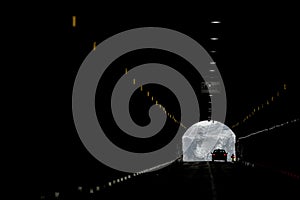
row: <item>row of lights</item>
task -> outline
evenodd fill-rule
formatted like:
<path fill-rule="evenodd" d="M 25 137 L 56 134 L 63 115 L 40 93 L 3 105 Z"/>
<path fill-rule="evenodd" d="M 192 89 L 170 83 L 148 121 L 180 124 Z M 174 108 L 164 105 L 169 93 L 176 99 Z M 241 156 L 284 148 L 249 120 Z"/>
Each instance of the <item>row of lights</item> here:
<path fill-rule="evenodd" d="M 220 21 L 211 21 L 211 24 L 219 24 L 222 22 Z M 215 41 L 219 40 L 219 38 L 217 37 L 211 37 L 210 40 Z M 216 51 L 214 50 L 209 51 L 212 53 L 216 53 Z"/>
<path fill-rule="evenodd" d="M 89 191 L 90 194 L 94 193 L 95 191 L 99 191 L 106 188 L 111 187 L 116 184 L 126 181 L 132 178 L 143 174 L 160 168 L 167 165 L 175 161 L 173 160 L 153 167 L 146 169 L 143 170 L 139 172 L 135 173 L 132 174 L 121 178 L 115 179 L 111 181 L 108 182 L 100 187 L 101 186 L 96 186 L 96 188 L 90 188 Z M 79 192 L 83 191 L 83 187 L 81 186 L 79 186 L 78 189 Z"/>
<path fill-rule="evenodd" d="M 135 173 L 132 174 L 121 178 L 115 179 L 111 181 L 108 182 L 100 187 L 101 186 L 96 186 L 95 190 L 93 189 L 95 188 L 90 188 L 89 193 L 94 193 L 94 191 L 100 191 L 101 190 L 106 188 L 111 187 L 116 184 L 126 181 L 132 178 L 154 170 L 158 169 L 162 167 L 170 164 L 176 160 L 173 160 L 168 162 L 146 169 L 145 169 L 139 172 Z M 78 189 L 78 191 L 83 191 L 83 187 L 81 186 L 79 186 Z"/>
<path fill-rule="evenodd" d="M 119 178 L 113 180 L 106 183 L 101 186 L 97 186 L 93 188 L 88 188 L 89 194 L 93 194 L 97 192 L 99 192 L 105 189 L 106 188 L 112 187 L 114 185 L 119 183 L 124 182 L 128 180 L 143 174 L 160 168 L 169 164 L 170 164 L 176 160 L 173 160 L 150 168 L 148 169 L 143 170 L 139 172 Z M 54 196 L 57 200 L 59 198 L 60 194 L 60 192 L 54 192 Z M 78 186 L 77 190 L 80 192 L 83 192 L 84 189 L 83 186 Z M 46 199 L 46 197 L 45 195 L 41 195 L 40 199 Z"/>
<path fill-rule="evenodd" d="M 76 16 L 72 16 L 72 26 L 74 29 L 77 25 L 77 20 Z M 96 49 L 97 44 L 95 40 L 93 43 L 93 51 L 97 50 Z"/>
<path fill-rule="evenodd" d="M 258 134 L 261 133 L 273 130 L 274 129 L 276 129 L 283 126 L 289 125 L 295 123 L 299 121 L 299 118 L 298 118 L 291 120 L 284 123 L 278 124 L 268 128 L 258 131 L 251 133 L 245 136 L 237 138 L 239 139 L 239 140 L 247 138 Z"/>
<path fill-rule="evenodd" d="M 99 191 L 106 188 L 111 187 L 116 184 L 126 181 L 132 178 L 140 175 L 146 172 L 144 171 L 140 171 L 142 172 L 138 172 L 124 177 L 118 178 L 108 182 L 105 184 L 101 186 L 96 186 L 95 188 L 91 188 L 89 189 L 89 193 L 92 194 L 97 191 Z M 80 186 L 78 187 L 78 191 L 82 192 L 84 187 Z"/>
<path fill-rule="evenodd" d="M 159 107 L 170 119 L 173 119 L 174 123 L 175 123 L 179 124 L 182 128 L 187 129 L 187 127 L 182 123 L 177 120 L 174 115 L 173 116 L 170 112 L 169 113 L 163 105 L 158 102 L 157 98 L 151 95 L 149 91 L 144 91 L 143 89 L 143 85 L 141 85 L 140 88 L 140 92 L 145 92 L 145 95 L 150 99 L 151 99 L 152 102 L 155 102 L 155 105 Z M 135 78 L 132 80 L 132 84 L 135 85 L 137 84 L 137 80 Z M 125 70 L 125 76 L 128 72 L 127 68 L 126 67 Z"/>
<path fill-rule="evenodd" d="M 210 105 L 209 109 L 209 113 L 208 120 L 211 120 L 211 114 L 212 116 L 211 110 L 212 112 L 211 107 Z M 217 41 L 220 39 L 217 37 L 210 37 L 210 40 L 213 41 Z M 219 24 L 222 22 L 220 21 L 211 21 L 211 24 Z M 216 65 L 216 62 L 215 61 L 211 61 L 210 64 L 211 65 Z M 210 69 L 209 71 L 210 73 L 214 73 L 215 71 L 215 69 Z M 214 54 L 218 51 L 214 50 L 210 50 L 211 51 L 209 52 Z M 208 95 L 211 97 L 214 95 L 210 94 Z M 209 103 L 211 104 L 211 100 Z"/>
<path fill-rule="evenodd" d="M 146 172 L 146 170 L 143 170 L 143 171 L 135 173 L 131 175 L 130 175 L 120 178 L 110 181 L 105 184 L 101 186 L 97 186 L 94 188 L 89 188 L 89 194 L 93 194 L 100 191 L 105 189 L 106 188 L 111 187 L 116 184 L 126 181 L 132 178 L 140 175 Z M 60 194 L 60 192 L 54 192 L 54 196 L 57 200 L 59 198 Z M 80 192 L 83 192 L 84 189 L 83 186 L 78 186 L 77 190 Z M 46 197 L 45 195 L 41 195 L 40 199 L 46 199 Z"/>
<path fill-rule="evenodd" d="M 159 106 L 159 107 L 169 118 L 173 119 L 173 121 L 181 126 L 182 128 L 187 129 L 187 127 L 182 123 L 175 119 L 174 115 L 173 115 L 166 110 L 165 107 L 160 104 L 159 104 L 157 100 L 155 100 L 155 105 Z M 76 18 L 76 16 L 72 16 L 72 26 L 74 29 L 77 25 Z M 147 91 L 147 97 L 151 98 L 151 99 L 153 102 L 155 98 L 152 96 L 151 96 L 149 91 Z M 96 42 L 93 42 L 93 49 L 95 52 L 97 44 Z M 213 21 L 210 23 L 214 24 L 218 24 L 221 22 L 219 21 Z M 213 40 L 218 40 L 218 38 L 214 37 L 209 39 Z M 136 84 L 136 80 L 134 79 L 133 78 L 133 82 L 134 86 Z M 142 85 L 141 84 L 140 89 L 142 92 L 143 90 Z M 125 74 L 127 74 L 127 67 L 125 70 Z M 215 62 L 211 62 L 210 64 L 215 64 Z M 214 53 L 217 51 L 212 51 L 210 52 Z"/>
<path fill-rule="evenodd" d="M 173 115 L 172 115 L 168 112 L 167 112 L 163 106 L 156 101 L 156 105 L 158 105 L 165 113 L 169 117 L 172 119 L 173 119 L 174 122 L 179 124 L 179 125 L 185 129 L 187 129 L 186 126 L 176 120 Z M 75 28 L 77 23 L 76 22 L 76 16 L 72 16 L 72 27 Z M 93 51 L 97 50 L 96 49 L 97 44 L 94 40 L 93 45 Z M 211 24 L 219 24 L 222 22 L 218 21 L 211 21 Z M 219 39 L 220 38 L 215 37 L 211 37 L 210 40 L 215 41 Z M 211 65 L 215 65 L 217 63 L 213 62 L 210 62 Z M 212 53 L 216 53 L 216 51 L 214 50 L 209 51 Z M 136 80 L 134 78 L 133 80 L 133 84 L 135 84 Z M 147 91 L 147 96 L 150 97 L 149 91 L 148 93 Z M 151 100 L 153 101 L 154 97 L 152 95 Z M 214 72 L 214 70 L 210 70 L 210 72 Z M 125 69 L 126 71 L 125 73 L 127 74 L 127 69 Z M 141 92 L 142 90 L 142 86 L 140 86 L 141 88 Z M 208 95 L 211 96 L 213 95 Z"/>
<path fill-rule="evenodd" d="M 280 96 L 280 91 L 284 90 L 283 91 L 287 90 L 287 85 L 285 84 L 283 84 L 283 88 L 282 90 L 279 90 L 275 93 L 277 94 L 270 97 L 270 98 L 265 101 L 266 102 L 259 105 L 254 108 L 253 109 L 250 113 L 245 116 L 242 121 L 238 122 L 231 127 L 232 128 L 234 128 L 242 124 L 243 123 L 244 123 L 251 118 L 258 112 L 262 110 L 266 107 L 273 103 L 274 103 L 275 99 L 279 98 Z"/>

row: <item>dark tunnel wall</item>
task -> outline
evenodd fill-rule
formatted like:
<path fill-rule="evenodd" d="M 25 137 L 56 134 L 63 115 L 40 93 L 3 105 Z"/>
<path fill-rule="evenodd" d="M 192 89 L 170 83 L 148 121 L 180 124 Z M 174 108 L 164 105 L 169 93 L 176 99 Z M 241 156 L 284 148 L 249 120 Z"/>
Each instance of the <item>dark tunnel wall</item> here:
<path fill-rule="evenodd" d="M 299 173 L 300 172 L 299 151 L 299 142 L 298 138 L 299 122 L 298 120 L 297 122 L 267 131 L 261 133 L 253 136 L 239 141 L 237 145 L 238 152 L 241 160 L 244 160 L 263 165 L 264 166 L 271 167 L 275 169 L 286 170 Z"/>
<path fill-rule="evenodd" d="M 287 81 L 287 87 L 285 91 L 281 91 L 280 96 L 278 97 L 264 109 L 258 112 L 256 111 L 255 115 L 251 117 L 248 121 L 235 128 L 235 131 L 239 137 L 237 139 L 237 152 L 240 159 L 246 161 L 259 164 L 270 167 L 277 170 L 284 170 L 299 174 L 300 170 L 299 139 L 299 98 L 296 93 L 297 89 L 297 85 L 292 83 L 292 81 Z M 248 136 L 259 131 L 263 132 L 247 137 L 243 138 L 243 136 Z"/>

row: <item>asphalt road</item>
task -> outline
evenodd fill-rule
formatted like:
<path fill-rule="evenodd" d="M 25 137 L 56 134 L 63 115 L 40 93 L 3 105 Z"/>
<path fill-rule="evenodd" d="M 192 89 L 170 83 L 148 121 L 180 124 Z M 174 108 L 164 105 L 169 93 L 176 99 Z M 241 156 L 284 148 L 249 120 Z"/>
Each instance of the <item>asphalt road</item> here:
<path fill-rule="evenodd" d="M 112 183 L 109 185 L 97 189 L 96 186 L 88 185 L 80 189 L 76 188 L 70 189 L 57 193 L 55 198 L 55 193 L 42 196 L 42 199 L 112 199 L 116 198 L 123 199 L 161 199 L 165 198 L 170 199 L 176 197 L 203 199 L 213 200 L 218 199 L 285 199 L 299 199 L 299 181 L 262 168 L 258 168 L 249 166 L 248 167 L 238 163 L 210 162 L 200 162 L 182 163 L 178 162 L 176 163 L 157 171 L 140 174 L 119 182 Z"/>

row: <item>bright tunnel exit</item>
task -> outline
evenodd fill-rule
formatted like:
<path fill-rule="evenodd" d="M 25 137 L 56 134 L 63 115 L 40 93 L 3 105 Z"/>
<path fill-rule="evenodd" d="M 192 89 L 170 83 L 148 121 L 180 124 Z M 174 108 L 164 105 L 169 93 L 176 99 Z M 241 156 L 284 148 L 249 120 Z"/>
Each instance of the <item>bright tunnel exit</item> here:
<path fill-rule="evenodd" d="M 212 152 L 216 149 L 224 149 L 227 153 L 227 161 L 231 161 L 231 156 L 232 154 L 236 155 L 235 150 L 235 146 L 236 136 L 230 128 L 224 124 L 220 122 L 212 120 L 208 121 L 202 121 L 192 125 L 184 134 L 182 138 L 183 162 L 206 161 L 212 161 L 212 156 L 211 152 Z"/>

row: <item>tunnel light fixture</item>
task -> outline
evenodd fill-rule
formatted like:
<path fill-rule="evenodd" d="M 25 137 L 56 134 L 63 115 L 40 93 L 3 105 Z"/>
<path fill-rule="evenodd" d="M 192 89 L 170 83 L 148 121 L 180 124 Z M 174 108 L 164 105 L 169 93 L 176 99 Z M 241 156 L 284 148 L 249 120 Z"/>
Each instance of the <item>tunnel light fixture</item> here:
<path fill-rule="evenodd" d="M 76 16 L 72 16 L 72 26 L 75 27 L 76 27 Z"/>
<path fill-rule="evenodd" d="M 95 52 L 96 48 L 96 42 L 93 42 L 93 49 Z"/>

